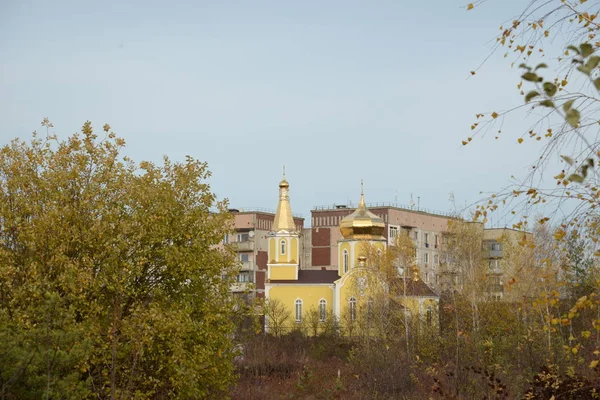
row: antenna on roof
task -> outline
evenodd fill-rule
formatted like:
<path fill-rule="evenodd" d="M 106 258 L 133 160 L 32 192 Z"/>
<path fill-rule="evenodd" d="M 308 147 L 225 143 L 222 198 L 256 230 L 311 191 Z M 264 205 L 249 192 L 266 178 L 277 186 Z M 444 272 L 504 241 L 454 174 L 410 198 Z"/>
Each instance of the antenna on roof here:
<path fill-rule="evenodd" d="M 411 199 L 409 205 L 411 210 L 412 208 L 413 210 L 415 203 L 413 199 L 413 194 L 411 193 L 410 197 Z"/>

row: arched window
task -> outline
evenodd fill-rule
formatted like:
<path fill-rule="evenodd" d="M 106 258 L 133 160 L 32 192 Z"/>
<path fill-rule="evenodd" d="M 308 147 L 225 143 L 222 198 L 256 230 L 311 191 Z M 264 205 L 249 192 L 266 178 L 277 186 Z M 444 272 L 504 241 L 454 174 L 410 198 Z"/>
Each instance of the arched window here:
<path fill-rule="evenodd" d="M 348 272 L 349 262 L 349 257 L 348 252 L 349 251 L 345 250 L 343 252 L 343 267 L 344 273 L 346 273 Z"/>
<path fill-rule="evenodd" d="M 356 318 L 356 300 L 354 297 L 350 297 L 349 302 L 349 306 L 350 318 L 353 322 Z"/>
<path fill-rule="evenodd" d="M 286 242 L 285 240 L 281 240 L 280 244 L 281 246 L 281 255 L 285 255 L 286 253 Z"/>
<path fill-rule="evenodd" d="M 295 302 L 295 316 L 296 322 L 301 322 L 302 320 L 302 305 L 303 303 L 301 299 L 297 299 Z"/>
<path fill-rule="evenodd" d="M 319 318 L 320 322 L 324 322 L 326 320 L 327 314 L 326 316 L 327 310 L 326 312 L 327 303 L 325 299 L 321 299 L 319 302 Z"/>

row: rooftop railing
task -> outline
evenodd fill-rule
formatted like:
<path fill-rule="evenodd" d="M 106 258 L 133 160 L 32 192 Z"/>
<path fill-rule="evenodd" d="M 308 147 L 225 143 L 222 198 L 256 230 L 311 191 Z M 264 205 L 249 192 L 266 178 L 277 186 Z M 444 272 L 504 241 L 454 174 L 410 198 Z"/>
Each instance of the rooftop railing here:
<path fill-rule="evenodd" d="M 418 212 L 437 215 L 449 217 L 455 217 L 455 215 L 449 212 L 447 212 L 420 207 L 415 206 L 411 207 L 407 205 L 389 202 L 377 202 L 373 203 L 368 203 L 365 205 L 369 208 L 391 207 L 407 211 L 414 212 Z M 312 211 L 331 211 L 343 209 L 355 209 L 358 205 L 350 204 L 333 204 L 331 205 L 322 205 L 313 207 Z"/>

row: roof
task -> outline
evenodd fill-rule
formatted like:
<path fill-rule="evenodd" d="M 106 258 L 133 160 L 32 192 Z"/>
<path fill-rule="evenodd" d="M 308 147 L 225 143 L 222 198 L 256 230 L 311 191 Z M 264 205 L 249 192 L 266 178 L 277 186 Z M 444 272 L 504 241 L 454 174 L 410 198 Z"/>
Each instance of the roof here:
<path fill-rule="evenodd" d="M 339 279 L 338 270 L 298 270 L 298 280 L 272 280 L 273 283 L 296 283 L 311 284 L 328 283 L 332 284 L 333 282 Z"/>
<path fill-rule="evenodd" d="M 392 286 L 392 290 L 396 295 L 403 296 L 403 295 L 410 296 L 433 297 L 438 297 L 438 295 L 424 282 L 420 279 L 416 281 L 412 279 L 408 278 L 397 278 Z M 406 291 L 404 286 L 404 285 L 406 285 Z"/>

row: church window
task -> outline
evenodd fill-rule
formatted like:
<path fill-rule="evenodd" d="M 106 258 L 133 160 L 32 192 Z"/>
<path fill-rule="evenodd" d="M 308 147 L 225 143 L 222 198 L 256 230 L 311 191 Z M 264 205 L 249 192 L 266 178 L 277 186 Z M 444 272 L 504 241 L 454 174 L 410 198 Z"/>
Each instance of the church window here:
<path fill-rule="evenodd" d="M 343 252 L 343 267 L 344 273 L 346 273 L 348 272 L 349 264 L 349 257 L 348 252 L 349 251 L 345 250 Z"/>
<path fill-rule="evenodd" d="M 283 240 L 280 242 L 281 246 L 281 255 L 285 255 L 286 253 L 286 242 L 287 241 Z"/>
<path fill-rule="evenodd" d="M 353 322 L 356 318 L 356 300 L 354 297 L 350 297 L 349 302 L 349 306 L 350 318 Z"/>
<path fill-rule="evenodd" d="M 301 299 L 297 299 L 295 302 L 295 318 L 296 322 L 301 322 L 302 320 L 302 305 L 303 303 Z"/>
<path fill-rule="evenodd" d="M 326 319 L 326 309 L 327 303 L 325 299 L 321 299 L 319 302 L 319 318 L 320 322 L 324 322 Z"/>
<path fill-rule="evenodd" d="M 431 307 L 428 307 L 426 313 L 426 317 L 427 325 L 430 326 L 432 325 L 433 317 L 433 312 Z"/>

